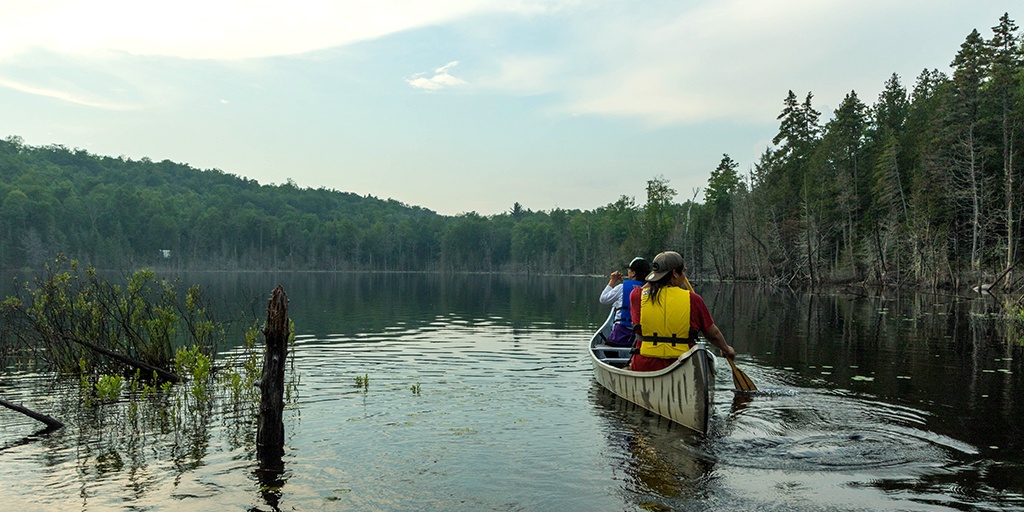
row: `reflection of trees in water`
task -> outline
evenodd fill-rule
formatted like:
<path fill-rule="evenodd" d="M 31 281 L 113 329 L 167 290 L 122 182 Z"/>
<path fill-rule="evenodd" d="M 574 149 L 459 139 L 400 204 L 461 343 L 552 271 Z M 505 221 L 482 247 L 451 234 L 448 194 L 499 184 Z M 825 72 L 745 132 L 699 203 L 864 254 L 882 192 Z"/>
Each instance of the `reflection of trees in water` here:
<path fill-rule="evenodd" d="M 937 294 L 900 292 L 896 290 L 857 294 L 834 291 L 818 293 L 773 290 L 751 285 L 729 286 L 706 284 L 698 290 L 706 299 L 716 320 L 741 355 L 750 354 L 766 362 L 766 366 L 791 369 L 821 379 L 820 366 L 833 366 L 825 378 L 846 386 L 855 375 L 873 375 L 873 392 L 902 395 L 910 379 L 914 389 L 934 397 L 942 395 L 950 380 L 950 372 L 959 374 L 961 384 L 969 382 L 983 372 L 994 359 L 1009 359 L 1021 350 L 1017 325 L 1002 317 L 1003 305 L 994 298 L 963 298 Z"/>
<path fill-rule="evenodd" d="M 630 494 L 640 507 L 649 510 L 674 510 L 679 504 L 705 497 L 707 490 L 707 481 L 713 470 L 715 460 L 700 451 L 707 441 L 704 437 L 625 400 L 595 383 L 590 395 L 603 412 L 608 441 L 616 447 L 623 447 L 630 457 L 621 460 L 619 470 L 629 477 L 625 480 L 624 490 Z"/>
<path fill-rule="evenodd" d="M 998 446 L 998 459 L 1012 461 L 1013 468 L 1024 465 L 1024 427 L 1019 420 L 1024 414 L 1024 367 L 1021 324 L 1006 317 L 1003 299 L 983 294 L 967 297 L 902 290 L 827 290 L 816 293 L 776 290 L 750 285 L 723 285 L 704 283 L 697 289 L 707 301 L 720 327 L 741 356 L 751 357 L 766 377 L 753 375 L 759 384 L 766 379 L 769 387 L 782 381 L 800 386 L 827 387 L 867 394 L 884 402 L 924 409 L 928 413 L 927 430 L 982 448 Z M 1004 483 L 995 481 L 1000 471 L 963 471 L 998 489 Z"/>
<path fill-rule="evenodd" d="M 607 276 L 577 277 L 501 274 L 379 273 L 228 273 L 191 273 L 184 280 L 210 286 L 208 296 L 247 297 L 256 307 L 253 316 L 258 317 L 273 287 L 280 283 L 288 290 L 291 306 L 290 315 L 302 331 L 322 337 L 382 332 L 397 327 L 416 329 L 439 321 L 486 322 L 518 328 L 529 328 L 540 325 L 546 328 L 559 328 L 592 324 L 595 319 L 608 313 L 596 298 L 607 281 Z M 245 309 L 244 304 L 226 306 L 234 309 L 219 317 L 232 318 Z"/>

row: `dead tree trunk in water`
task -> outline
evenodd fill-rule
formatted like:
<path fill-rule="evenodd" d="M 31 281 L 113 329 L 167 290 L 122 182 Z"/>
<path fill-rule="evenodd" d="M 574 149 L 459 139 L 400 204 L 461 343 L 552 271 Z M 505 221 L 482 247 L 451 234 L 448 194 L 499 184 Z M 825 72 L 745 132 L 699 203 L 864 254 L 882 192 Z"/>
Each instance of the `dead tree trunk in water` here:
<path fill-rule="evenodd" d="M 289 334 L 289 320 L 287 314 L 288 298 L 282 287 L 278 286 L 273 291 L 268 307 L 267 321 L 264 331 L 266 346 L 260 383 L 261 396 L 256 441 L 258 458 L 262 466 L 266 469 L 281 465 L 281 459 L 283 455 L 284 433 L 283 418 L 284 396 L 284 375 Z"/>

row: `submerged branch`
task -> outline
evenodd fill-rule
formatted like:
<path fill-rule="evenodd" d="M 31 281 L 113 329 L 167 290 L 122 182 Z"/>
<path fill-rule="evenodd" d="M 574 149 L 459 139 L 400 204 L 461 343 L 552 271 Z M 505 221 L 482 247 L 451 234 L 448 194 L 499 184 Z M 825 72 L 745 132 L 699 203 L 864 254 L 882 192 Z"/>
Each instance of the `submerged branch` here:
<path fill-rule="evenodd" d="M 54 429 L 64 427 L 63 423 L 51 417 L 31 410 L 4 400 L 0 398 L 0 405 L 15 411 L 26 415 L 45 424 L 50 428 Z"/>
<path fill-rule="evenodd" d="M 146 372 L 146 375 L 154 374 L 158 376 L 160 381 L 177 383 L 182 380 L 180 376 L 173 372 L 149 364 L 85 341 L 73 338 L 68 338 L 70 341 L 123 363 Z"/>

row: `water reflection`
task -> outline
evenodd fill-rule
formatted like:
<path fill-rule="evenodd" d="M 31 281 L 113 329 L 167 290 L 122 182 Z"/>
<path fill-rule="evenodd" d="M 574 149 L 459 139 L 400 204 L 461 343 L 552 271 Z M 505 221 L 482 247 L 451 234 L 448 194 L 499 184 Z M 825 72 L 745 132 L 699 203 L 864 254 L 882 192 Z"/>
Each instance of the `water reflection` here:
<path fill-rule="evenodd" d="M 215 297 L 246 297 L 248 302 L 264 309 L 269 291 L 278 284 L 283 285 L 290 297 L 290 312 L 304 332 L 320 338 L 386 331 L 397 326 L 418 330 L 441 316 L 449 321 L 485 321 L 497 319 L 515 329 L 528 329 L 540 326 L 561 328 L 589 324 L 598 308 L 594 277 L 557 277 L 479 274 L 354 273 L 194 273 L 185 275 L 184 282 L 200 282 Z M 228 309 L 239 309 L 237 302 Z"/>
<path fill-rule="evenodd" d="M 255 470 L 255 476 L 260 487 L 260 491 L 263 503 L 271 509 L 275 511 L 280 510 L 279 505 L 283 496 L 284 487 L 287 480 L 282 461 L 275 466 L 271 464 L 263 463 Z M 264 507 L 256 507 L 251 510 L 260 510 Z"/>
<path fill-rule="evenodd" d="M 617 460 L 616 469 L 624 474 L 622 488 L 627 498 L 643 510 L 675 510 L 681 504 L 696 502 L 706 496 L 708 480 L 713 478 L 714 458 L 701 451 L 707 441 L 704 437 L 617 396 L 594 382 L 590 395 L 595 404 L 602 409 L 608 444 L 626 456 Z"/>
<path fill-rule="evenodd" d="M 22 438 L 11 441 L 0 446 L 0 453 L 12 449 L 31 443 L 39 442 L 63 428 L 64 427 L 55 427 L 47 426 Z"/>
<path fill-rule="evenodd" d="M 1024 464 L 1021 352 L 1017 334 L 996 319 L 992 303 L 925 295 L 818 295 L 696 283 L 760 392 L 735 394 L 727 371 L 719 375 L 712 433 L 703 438 L 615 397 L 595 384 L 584 344 L 607 312 L 596 300 L 605 278 L 341 274 L 198 274 L 227 317 L 251 302 L 261 309 L 275 284 L 287 287 L 297 328 L 295 371 L 300 377 L 297 401 L 286 410 L 286 445 L 281 464 L 264 473 L 255 459 L 253 417 L 224 401 L 182 417 L 158 414 L 159 407 L 132 409 L 128 401 L 85 408 L 73 380 L 9 369 L 0 386 L 5 398 L 62 419 L 69 427 L 43 435 L 34 421 L 0 410 L 0 477 L 19 485 L 0 490 L 0 499 L 18 509 L 102 510 L 128 506 L 139 509 L 376 510 L 793 510 L 1024 509 Z M 354 377 L 367 375 L 369 388 L 356 387 Z"/>
<path fill-rule="evenodd" d="M 920 407 L 930 415 L 929 426 L 942 435 L 959 439 L 982 450 L 993 444 L 1024 459 L 1024 429 L 1017 419 L 1024 415 L 1024 404 L 1012 398 L 1024 394 L 1024 362 L 1018 333 L 1000 318 L 1001 304 L 991 300 L 959 300 L 954 297 L 931 294 L 880 294 L 869 296 L 784 292 L 740 286 L 705 286 L 700 290 L 716 313 L 716 320 L 741 356 L 760 365 L 747 371 L 756 382 L 769 378 L 782 385 L 843 390 L 867 394 L 881 401 Z"/>

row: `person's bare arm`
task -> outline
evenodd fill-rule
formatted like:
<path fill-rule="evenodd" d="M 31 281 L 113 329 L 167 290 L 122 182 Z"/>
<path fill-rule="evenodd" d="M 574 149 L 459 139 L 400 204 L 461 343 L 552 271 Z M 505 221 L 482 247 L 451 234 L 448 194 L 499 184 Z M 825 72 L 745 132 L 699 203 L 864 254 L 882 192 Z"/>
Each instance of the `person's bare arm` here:
<path fill-rule="evenodd" d="M 724 335 L 717 326 L 713 324 L 703 332 L 705 336 L 712 344 L 720 349 L 723 356 L 729 359 L 735 359 L 735 351 L 726 341 Z"/>

